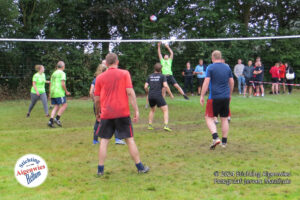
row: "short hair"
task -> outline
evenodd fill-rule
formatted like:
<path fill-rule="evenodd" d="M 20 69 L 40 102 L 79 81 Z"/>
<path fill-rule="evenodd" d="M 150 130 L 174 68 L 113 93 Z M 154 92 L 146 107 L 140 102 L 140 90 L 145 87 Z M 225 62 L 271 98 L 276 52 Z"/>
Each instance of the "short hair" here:
<path fill-rule="evenodd" d="M 103 64 L 99 64 L 94 75 L 96 77 L 107 70 L 107 67 Z"/>
<path fill-rule="evenodd" d="M 118 56 L 114 53 L 111 53 L 107 54 L 105 59 L 106 61 L 107 66 L 109 66 L 116 63 L 118 60 Z"/>
<path fill-rule="evenodd" d="M 43 65 L 35 65 L 35 69 L 38 73 L 40 70 L 42 66 L 43 68 Z"/>
<path fill-rule="evenodd" d="M 58 68 L 63 68 L 65 65 L 66 64 L 62 61 L 59 61 L 56 66 Z"/>
<path fill-rule="evenodd" d="M 221 51 L 217 50 L 216 50 L 212 52 L 212 58 L 216 60 L 218 60 L 222 59 L 222 55 Z"/>
<path fill-rule="evenodd" d="M 162 66 L 160 63 L 156 63 L 154 66 L 155 73 L 156 72 L 161 72 Z"/>

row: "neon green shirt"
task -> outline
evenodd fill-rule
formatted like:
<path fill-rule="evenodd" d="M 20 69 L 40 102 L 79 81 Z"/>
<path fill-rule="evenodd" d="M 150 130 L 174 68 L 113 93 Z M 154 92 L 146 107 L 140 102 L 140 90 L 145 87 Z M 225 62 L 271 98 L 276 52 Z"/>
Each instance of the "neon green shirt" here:
<path fill-rule="evenodd" d="M 45 84 L 46 80 L 45 75 L 44 73 L 40 74 L 39 73 L 35 73 L 32 79 L 32 81 L 36 83 L 37 91 L 38 89 L 39 94 L 42 94 L 46 92 L 45 89 Z M 34 87 L 31 88 L 31 93 L 36 94 L 36 89 L 35 91 Z"/>
<path fill-rule="evenodd" d="M 65 97 L 65 92 L 62 86 L 61 80 L 62 82 L 62 80 L 66 81 L 66 73 L 61 70 L 57 70 L 52 74 L 51 79 L 51 98 Z"/>
<path fill-rule="evenodd" d="M 167 75 L 173 75 L 172 70 L 172 59 L 164 60 L 166 59 L 162 59 L 160 60 L 162 67 L 162 74 Z"/>

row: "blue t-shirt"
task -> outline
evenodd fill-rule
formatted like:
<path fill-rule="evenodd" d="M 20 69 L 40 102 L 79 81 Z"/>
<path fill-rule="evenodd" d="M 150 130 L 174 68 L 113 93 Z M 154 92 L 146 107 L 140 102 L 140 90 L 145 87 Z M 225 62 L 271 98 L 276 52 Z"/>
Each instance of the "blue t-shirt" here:
<path fill-rule="evenodd" d="M 206 76 L 206 68 L 203 64 L 202 66 L 198 65 L 197 65 L 194 72 L 202 72 L 202 74 L 197 74 L 197 78 L 205 78 Z"/>
<path fill-rule="evenodd" d="M 94 85 L 95 87 L 96 79 L 95 77 L 94 80 L 93 80 L 91 85 Z"/>
<path fill-rule="evenodd" d="M 209 94 L 209 99 L 219 99 L 230 98 L 230 94 L 229 79 L 233 77 L 232 72 L 230 68 L 227 64 L 219 63 L 213 63 L 208 66 L 206 72 L 206 77 L 210 77 Z"/>

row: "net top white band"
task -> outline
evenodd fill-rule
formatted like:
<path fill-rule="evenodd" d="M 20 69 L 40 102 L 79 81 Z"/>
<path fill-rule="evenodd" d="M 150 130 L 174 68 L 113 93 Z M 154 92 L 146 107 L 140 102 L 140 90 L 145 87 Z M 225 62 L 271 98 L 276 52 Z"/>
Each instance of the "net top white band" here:
<path fill-rule="evenodd" d="M 231 41 L 252 40 L 259 40 L 280 39 L 287 39 L 300 38 L 300 35 L 290 35 L 286 36 L 274 36 L 256 37 L 252 37 L 230 38 L 214 38 L 192 39 L 34 39 L 12 38 L 0 38 L 0 41 L 9 42 L 56 42 L 75 43 L 127 43 L 139 43 L 146 42 L 150 43 L 163 42 L 203 42 L 224 41 Z"/>

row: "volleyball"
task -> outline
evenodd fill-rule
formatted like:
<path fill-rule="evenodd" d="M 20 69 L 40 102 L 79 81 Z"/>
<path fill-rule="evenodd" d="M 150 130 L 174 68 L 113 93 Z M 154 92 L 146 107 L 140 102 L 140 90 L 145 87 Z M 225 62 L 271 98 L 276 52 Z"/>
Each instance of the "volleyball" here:
<path fill-rule="evenodd" d="M 150 17 L 150 21 L 155 22 L 157 19 L 158 18 L 154 15 L 151 15 Z"/>

